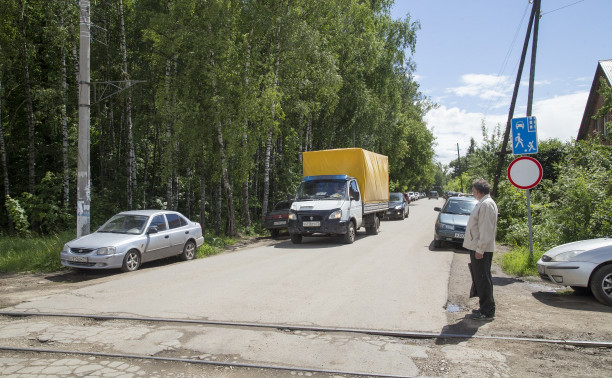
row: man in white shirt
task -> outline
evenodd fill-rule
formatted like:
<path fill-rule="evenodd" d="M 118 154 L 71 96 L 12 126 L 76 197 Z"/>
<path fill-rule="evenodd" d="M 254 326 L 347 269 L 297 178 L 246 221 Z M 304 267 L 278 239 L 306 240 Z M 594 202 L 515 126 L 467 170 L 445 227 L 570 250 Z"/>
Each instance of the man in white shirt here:
<path fill-rule="evenodd" d="M 495 318 L 495 305 L 491 272 L 492 259 L 495 247 L 498 209 L 496 204 L 490 195 L 490 185 L 485 179 L 478 179 L 473 184 L 472 191 L 474 196 L 478 201 L 471 214 L 467 223 L 463 247 L 470 251 L 470 268 L 472 276 L 472 287 L 479 299 L 479 310 L 474 311 L 472 318 L 478 320 L 489 321 Z"/>

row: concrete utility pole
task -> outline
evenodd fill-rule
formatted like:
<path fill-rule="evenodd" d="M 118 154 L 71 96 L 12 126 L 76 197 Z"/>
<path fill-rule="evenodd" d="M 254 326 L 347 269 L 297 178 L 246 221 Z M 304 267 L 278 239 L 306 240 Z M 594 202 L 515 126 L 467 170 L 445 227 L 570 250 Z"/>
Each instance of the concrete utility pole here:
<path fill-rule="evenodd" d="M 77 237 L 85 236 L 90 233 L 90 196 L 91 192 L 90 187 L 90 0 L 79 0 L 80 14 L 80 38 L 79 71 L 80 78 L 79 83 L 79 120 L 78 143 L 77 191 Z"/>

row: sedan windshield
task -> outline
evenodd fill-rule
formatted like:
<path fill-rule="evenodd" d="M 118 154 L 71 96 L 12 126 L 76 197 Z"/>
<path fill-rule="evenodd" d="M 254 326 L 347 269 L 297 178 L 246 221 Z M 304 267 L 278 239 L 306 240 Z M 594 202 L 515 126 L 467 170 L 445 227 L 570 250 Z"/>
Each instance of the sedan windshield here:
<path fill-rule="evenodd" d="M 450 198 L 444 207 L 442 212 L 445 213 L 451 214 L 470 215 L 473 209 L 477 202 L 478 201 L 453 201 Z"/>
<path fill-rule="evenodd" d="M 142 233 L 147 222 L 149 216 L 137 215 L 125 215 L 119 214 L 114 216 L 101 227 L 97 232 L 117 233 L 126 234 L 138 234 Z"/>

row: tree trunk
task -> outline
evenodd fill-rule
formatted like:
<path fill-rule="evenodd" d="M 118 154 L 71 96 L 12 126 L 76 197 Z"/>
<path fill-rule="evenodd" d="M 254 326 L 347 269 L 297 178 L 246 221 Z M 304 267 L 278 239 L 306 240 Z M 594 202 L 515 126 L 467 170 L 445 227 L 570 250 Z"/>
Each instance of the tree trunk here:
<path fill-rule="evenodd" d="M 35 178 L 36 154 L 35 129 L 32 100 L 31 95 L 31 86 L 27 54 L 27 43 L 25 27 L 24 10 L 24 0 L 19 1 L 20 11 L 20 21 L 19 26 L 21 35 L 23 40 L 21 45 L 22 49 L 22 65 L 24 77 L 24 87 L 26 99 L 27 118 L 28 124 L 29 149 L 28 184 L 29 192 L 34 194 Z"/>
<path fill-rule="evenodd" d="M 273 132 L 273 125 L 271 125 L 266 144 L 264 172 L 264 196 L 262 206 L 262 225 L 263 223 L 267 212 L 269 199 L 270 171 L 270 161 Z M 276 37 L 275 66 L 274 69 L 274 80 L 273 87 L 276 92 L 278 85 L 278 80 L 280 61 L 280 35 L 281 29 L 280 16 L 278 22 Z M 272 122 L 274 122 L 275 116 L 276 104 L 274 100 L 272 103 Z"/>
<path fill-rule="evenodd" d="M 1 161 L 3 172 L 3 176 L 4 196 L 5 198 L 10 195 L 8 163 L 4 134 L 2 123 L 2 97 L 3 93 L 2 88 L 2 78 L 3 68 L 0 61 L 0 149 Z M 11 235 L 14 231 L 14 226 L 11 217 L 7 217 L 9 224 L 9 232 Z M 1 46 L 0 48 L 0 58 L 1 56 Z"/>
<path fill-rule="evenodd" d="M 63 182 L 62 187 L 63 193 L 63 197 L 62 201 L 64 206 L 67 206 L 69 202 L 69 183 L 68 148 L 68 136 L 67 101 L 67 86 L 66 63 L 66 53 L 65 48 L 63 45 L 60 50 L 61 54 L 61 75 L 62 97 L 61 111 L 62 121 L 62 152 L 63 174 Z"/>
<path fill-rule="evenodd" d="M 215 227 L 216 235 L 220 235 L 221 234 L 222 210 L 222 186 L 221 181 L 218 182 L 216 193 L 216 212 Z"/>
<path fill-rule="evenodd" d="M 201 201 L 200 206 L 200 223 L 202 230 L 204 236 L 206 229 L 206 215 L 205 217 L 206 209 L 206 167 L 204 154 L 202 154 L 200 165 L 201 165 L 200 181 L 201 185 L 200 200 Z"/>
<path fill-rule="evenodd" d="M 234 206 L 233 203 L 233 190 L 229 178 L 227 166 L 227 161 L 222 129 L 222 124 L 220 120 L 220 112 L 219 105 L 217 100 L 216 79 L 213 77 L 212 84 L 214 103 L 214 109 L 216 116 L 215 124 L 217 133 L 217 142 L 219 146 L 219 151 L 221 162 L 222 183 L 226 195 L 227 211 L 226 235 L 232 237 L 237 234 Z M 214 52 L 210 51 L 210 62 L 211 68 L 215 68 Z"/>
<path fill-rule="evenodd" d="M 242 203 L 244 219 L 244 226 L 248 229 L 251 225 L 251 219 L 249 207 L 249 175 L 250 170 L 247 170 L 246 177 L 242 186 L 242 195 L 243 203 Z M 242 150 L 244 154 L 244 160 L 250 167 L 251 165 L 247 150 L 248 143 L 248 130 L 249 126 L 247 109 L 244 109 L 244 114 L 245 116 L 243 133 Z M 249 91 L 250 75 L 250 67 L 251 45 L 249 42 L 247 45 L 247 50 L 245 68 L 245 86 L 247 91 Z M 249 35 L 252 35 L 252 31 Z"/>
<path fill-rule="evenodd" d="M 165 145 L 167 149 L 165 155 L 166 156 L 164 167 L 167 175 L 166 182 L 166 194 L 167 208 L 171 210 L 173 202 L 173 161 L 172 156 L 173 156 L 171 144 L 172 130 L 170 112 L 171 112 L 170 99 L 170 86 L 171 64 L 171 59 L 167 57 L 166 61 L 165 82 L 166 116 Z"/>
<path fill-rule="evenodd" d="M 127 167 L 127 206 L 128 210 L 131 210 L 133 205 L 133 189 L 136 184 L 135 155 L 133 136 L 131 113 L 131 95 L 129 90 L 126 95 L 125 110 L 127 133 L 127 146 L 128 150 Z M 127 53 L 125 27 L 124 11 L 123 6 L 123 0 L 119 0 L 119 11 L 121 31 L 121 50 L 123 61 L 123 70 L 122 74 L 123 78 L 126 82 L 125 85 L 127 89 L 130 85 L 127 61 Z"/>

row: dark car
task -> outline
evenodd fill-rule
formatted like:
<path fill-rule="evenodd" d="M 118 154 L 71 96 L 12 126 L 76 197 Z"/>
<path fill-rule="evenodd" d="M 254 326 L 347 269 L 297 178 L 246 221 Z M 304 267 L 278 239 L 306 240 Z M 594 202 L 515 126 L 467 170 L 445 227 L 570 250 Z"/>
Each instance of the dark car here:
<path fill-rule="evenodd" d="M 470 215 L 474 207 L 478 201 L 473 197 L 450 197 L 442 208 L 436 206 L 433 210 L 440 212 L 435 224 L 434 241 L 434 247 L 437 248 L 441 247 L 443 241 L 462 244 L 465 237 L 466 226 Z"/>
<path fill-rule="evenodd" d="M 409 214 L 409 208 L 408 203 L 404 197 L 403 193 L 397 192 L 391 192 L 389 199 L 389 208 L 384 216 L 387 218 L 392 218 L 405 219 Z"/>
<path fill-rule="evenodd" d="M 438 192 L 436 191 L 430 191 L 428 195 L 428 199 L 432 199 L 433 198 L 437 200 L 439 197 Z"/>
<path fill-rule="evenodd" d="M 288 228 L 288 216 L 291 205 L 294 200 L 285 200 L 277 203 L 274 207 L 272 211 L 267 214 L 264 220 L 264 227 L 270 231 L 272 238 L 278 237 L 280 231 Z"/>

